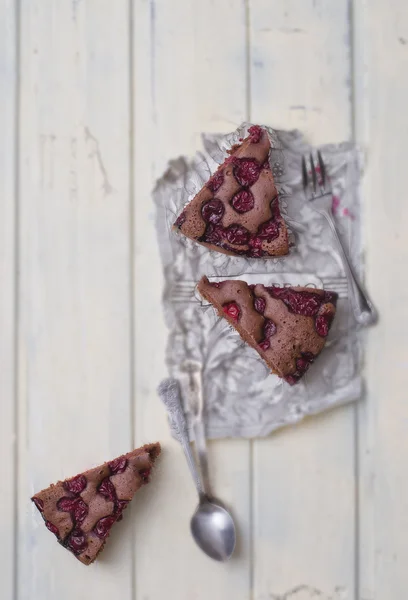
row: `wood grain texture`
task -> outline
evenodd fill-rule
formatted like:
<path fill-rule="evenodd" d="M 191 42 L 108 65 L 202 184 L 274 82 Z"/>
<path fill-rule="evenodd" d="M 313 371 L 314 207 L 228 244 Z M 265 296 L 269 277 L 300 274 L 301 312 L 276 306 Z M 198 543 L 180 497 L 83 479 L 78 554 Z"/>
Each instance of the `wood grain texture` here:
<path fill-rule="evenodd" d="M 21 201 L 20 241 L 19 408 L 20 427 L 19 448 L 19 546 L 18 599 L 56 600 L 117 597 L 118 589 L 123 600 L 132 599 L 132 555 L 131 530 L 124 521 L 117 525 L 101 558 L 88 572 L 53 539 L 30 501 L 31 494 L 58 479 L 67 477 L 130 449 L 131 441 L 130 365 L 129 138 L 128 4 L 125 0 L 74 2 L 65 0 L 23 0 L 21 4 L 21 44 L 20 179 Z"/>
<path fill-rule="evenodd" d="M 356 0 L 354 20 L 356 56 L 356 116 L 358 140 L 367 148 L 367 167 L 364 185 L 367 258 L 367 283 L 380 311 L 380 323 L 368 334 L 367 369 L 367 397 L 359 413 L 360 445 L 360 599 L 406 598 L 408 579 L 406 564 L 408 557 L 408 542 L 406 532 L 408 521 L 408 488 L 406 474 L 408 451 L 407 427 L 408 413 L 406 394 L 408 383 L 408 350 L 406 342 L 408 331 L 408 314 L 407 309 L 408 279 L 406 266 L 408 255 L 406 234 L 408 226 L 408 205 L 406 199 L 405 141 L 408 131 L 408 118 L 406 108 L 408 97 L 408 5 L 396 0 L 388 2 Z M 374 33 L 381 30 L 380 37 Z"/>
<path fill-rule="evenodd" d="M 16 6 L 14 0 L 8 0 L 0 3 L 0 184 L 0 457 L 0 503 L 1 507 L 0 530 L 0 562 L 1 592 L 6 599 L 12 598 L 14 591 L 15 527 L 16 476 L 15 465 L 15 412 L 14 408 L 15 392 L 15 335 L 16 309 L 15 305 L 16 269 L 16 242 L 15 238 L 16 196 L 16 107 L 17 103 Z"/>
<path fill-rule="evenodd" d="M 355 585 L 354 426 L 353 407 L 346 407 L 277 434 L 268 439 L 254 442 L 253 468 L 254 486 L 254 600 L 285 597 L 307 599 L 317 597 L 327 599 L 353 598 Z M 294 0 L 290 2 L 250 0 L 251 121 L 271 124 L 276 127 L 299 127 L 314 144 L 350 139 L 352 126 L 350 87 L 351 66 L 349 43 L 348 1 L 329 3 L 310 0 Z"/>
<path fill-rule="evenodd" d="M 245 3 L 228 0 L 202 2 L 186 0 L 170 3 L 165 0 L 146 2 L 134 0 L 134 10 L 135 186 L 135 375 L 136 397 L 135 425 L 137 442 L 144 437 L 159 436 L 164 445 L 164 451 L 156 478 L 149 493 L 150 501 L 136 517 L 136 597 L 161 600 L 164 593 L 168 599 L 223 600 L 228 597 L 248 600 L 250 570 L 249 443 L 241 440 L 211 443 L 210 465 L 216 493 L 226 502 L 233 506 L 239 529 L 239 552 L 235 560 L 225 565 L 212 562 L 195 545 L 189 532 L 189 521 L 198 500 L 180 446 L 170 438 L 163 408 L 159 404 L 156 386 L 165 375 L 164 356 L 167 334 L 163 321 L 161 304 L 162 284 L 161 266 L 155 241 L 154 214 L 151 192 L 157 178 L 163 174 L 169 160 L 182 154 L 191 156 L 201 148 L 200 134 L 204 131 L 231 131 L 246 117 L 246 82 L 245 78 L 246 42 Z M 152 556 L 160 567 L 161 577 L 152 576 L 151 564 Z M 163 580 L 169 581 L 164 590 Z"/>

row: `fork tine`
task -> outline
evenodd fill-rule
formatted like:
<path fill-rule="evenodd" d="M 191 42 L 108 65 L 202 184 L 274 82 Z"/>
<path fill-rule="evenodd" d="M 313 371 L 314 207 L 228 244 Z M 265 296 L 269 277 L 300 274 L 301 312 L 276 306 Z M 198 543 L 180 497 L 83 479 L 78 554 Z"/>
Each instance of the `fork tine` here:
<path fill-rule="evenodd" d="M 310 153 L 311 171 L 312 173 L 313 189 L 316 194 L 317 186 L 317 176 L 315 167 L 313 159 L 312 153 Z"/>
<path fill-rule="evenodd" d="M 318 150 L 317 154 L 318 156 L 318 160 L 320 168 L 321 176 L 322 180 L 322 184 L 323 188 L 325 188 L 326 182 L 326 168 L 320 151 Z"/>
<path fill-rule="evenodd" d="M 308 185 L 308 176 L 306 162 L 304 154 L 302 157 L 302 176 L 303 186 L 305 190 L 307 189 Z"/>

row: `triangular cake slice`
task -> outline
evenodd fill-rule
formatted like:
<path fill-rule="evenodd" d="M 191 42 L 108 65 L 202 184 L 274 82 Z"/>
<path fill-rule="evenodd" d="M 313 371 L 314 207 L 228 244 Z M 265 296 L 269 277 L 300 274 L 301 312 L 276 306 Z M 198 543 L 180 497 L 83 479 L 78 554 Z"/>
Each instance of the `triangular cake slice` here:
<path fill-rule="evenodd" d="M 257 351 L 273 372 L 283 378 L 292 385 L 297 383 L 323 348 L 336 311 L 337 293 L 322 290 L 299 287 L 267 287 L 261 284 L 249 286 L 246 282 L 238 280 L 228 280 L 211 284 L 207 277 L 203 277 L 197 286 L 200 294 L 213 305 L 219 315 L 227 319 L 245 341 Z"/>
<path fill-rule="evenodd" d="M 159 442 L 142 447 L 76 476 L 51 486 L 34 495 L 32 499 L 42 516 L 48 529 L 55 535 L 60 543 L 69 550 L 83 563 L 87 565 L 93 562 L 104 546 L 113 524 L 122 518 L 122 513 L 140 487 L 148 482 L 152 467 L 161 450 Z"/>
<path fill-rule="evenodd" d="M 230 151 L 229 156 L 199 192 L 182 211 L 175 222 L 173 228 L 178 230 L 184 235 L 209 248 L 229 255 L 265 258 L 288 254 L 288 235 L 285 223 L 280 213 L 277 191 L 269 164 L 270 142 L 267 132 L 259 126 L 255 125 L 249 128 L 249 135 L 241 143 L 234 146 Z"/>

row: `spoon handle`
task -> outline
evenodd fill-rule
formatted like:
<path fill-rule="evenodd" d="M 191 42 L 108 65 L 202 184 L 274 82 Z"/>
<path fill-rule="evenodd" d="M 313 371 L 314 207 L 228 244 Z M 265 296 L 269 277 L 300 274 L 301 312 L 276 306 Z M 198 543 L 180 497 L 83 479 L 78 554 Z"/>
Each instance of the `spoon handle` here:
<path fill-rule="evenodd" d="M 203 416 L 204 405 L 202 379 L 202 365 L 197 361 L 190 360 L 183 363 L 183 371 L 187 373 L 189 379 L 188 383 L 189 405 L 193 415 L 193 426 L 195 442 L 195 446 L 200 468 L 202 482 L 205 495 L 210 499 L 212 495 L 209 475 L 208 456 Z"/>
<path fill-rule="evenodd" d="M 182 404 L 178 381 L 174 379 L 166 379 L 159 385 L 158 392 L 167 410 L 172 430 L 180 443 L 184 451 L 186 459 L 198 493 L 200 497 L 203 495 L 203 488 L 189 441 L 187 424 Z"/>

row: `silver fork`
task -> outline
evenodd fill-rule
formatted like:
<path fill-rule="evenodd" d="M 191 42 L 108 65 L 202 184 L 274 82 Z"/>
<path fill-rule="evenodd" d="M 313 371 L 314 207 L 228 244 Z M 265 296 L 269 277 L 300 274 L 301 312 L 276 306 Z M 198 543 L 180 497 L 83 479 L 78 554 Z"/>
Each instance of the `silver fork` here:
<path fill-rule="evenodd" d="M 354 315 L 357 322 L 365 326 L 373 324 L 377 321 L 377 313 L 366 291 L 360 282 L 348 257 L 345 249 L 337 231 L 333 217 L 332 208 L 332 201 L 333 197 L 331 185 L 328 179 L 325 165 L 320 150 L 317 154 L 320 173 L 318 174 L 312 154 L 309 155 L 311 178 L 308 173 L 307 159 L 304 155 L 302 158 L 302 175 L 303 185 L 306 197 L 309 201 L 312 208 L 326 218 L 330 227 L 343 263 L 346 276 L 350 292 L 352 306 Z"/>

